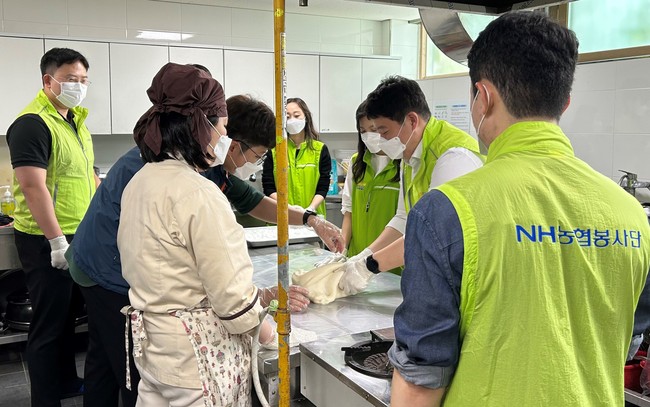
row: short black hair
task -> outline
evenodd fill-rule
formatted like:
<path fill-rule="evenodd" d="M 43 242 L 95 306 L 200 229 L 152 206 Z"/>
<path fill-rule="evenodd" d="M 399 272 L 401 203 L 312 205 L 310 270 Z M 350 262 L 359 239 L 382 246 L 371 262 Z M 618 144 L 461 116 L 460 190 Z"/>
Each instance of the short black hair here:
<path fill-rule="evenodd" d="M 89 70 L 89 64 L 86 58 L 80 53 L 74 50 L 67 48 L 52 48 L 43 55 L 40 62 L 41 75 L 52 74 L 63 65 L 76 63 L 77 62 L 81 62 L 85 69 Z"/>
<path fill-rule="evenodd" d="M 171 159 L 181 157 L 190 166 L 204 171 L 210 168 L 210 162 L 213 157 L 204 151 L 200 144 L 192 135 L 191 124 L 193 120 L 191 116 L 186 116 L 176 112 L 165 112 L 159 114 L 159 125 L 161 136 L 161 146 L 159 154 L 155 154 L 147 144 L 143 142 L 139 145 L 143 162 L 160 162 Z M 215 116 L 207 119 L 215 126 L 219 118 Z"/>
<path fill-rule="evenodd" d="M 536 116 L 559 119 L 570 96 L 578 55 L 578 41 L 574 32 L 562 26 L 541 12 L 517 11 L 504 14 L 489 24 L 480 34 L 474 43 L 468 55 L 469 74 L 473 85 L 482 79 L 490 80 L 499 92 L 509 113 L 517 119 Z M 474 95 L 478 90 L 473 86 Z"/>
<path fill-rule="evenodd" d="M 270 108 L 263 102 L 248 95 L 236 95 L 227 99 L 226 102 L 228 113 L 228 122 L 226 126 L 228 137 L 234 140 L 242 141 L 250 147 L 263 146 L 268 149 L 274 148 L 276 143 L 275 132 L 275 116 Z M 241 147 L 245 149 L 246 145 Z"/>
<path fill-rule="evenodd" d="M 385 117 L 397 122 L 403 122 L 408 112 L 415 112 L 427 120 L 432 116 L 424 94 L 420 87 L 416 81 L 399 76 L 391 76 L 381 81 L 377 88 L 368 95 L 366 109 L 368 118 L 373 119 L 380 117 Z"/>

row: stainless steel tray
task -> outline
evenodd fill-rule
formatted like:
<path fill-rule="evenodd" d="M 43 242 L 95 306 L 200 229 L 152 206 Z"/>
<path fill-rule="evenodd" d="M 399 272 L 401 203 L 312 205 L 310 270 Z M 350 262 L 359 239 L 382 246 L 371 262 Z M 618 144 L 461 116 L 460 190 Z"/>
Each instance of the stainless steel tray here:
<path fill-rule="evenodd" d="M 264 227 L 258 227 L 244 228 L 244 231 L 248 247 L 262 247 L 273 246 L 277 244 L 277 226 L 266 226 Z M 289 244 L 316 242 L 321 240 L 316 233 L 310 228 L 303 226 L 289 226 Z"/>

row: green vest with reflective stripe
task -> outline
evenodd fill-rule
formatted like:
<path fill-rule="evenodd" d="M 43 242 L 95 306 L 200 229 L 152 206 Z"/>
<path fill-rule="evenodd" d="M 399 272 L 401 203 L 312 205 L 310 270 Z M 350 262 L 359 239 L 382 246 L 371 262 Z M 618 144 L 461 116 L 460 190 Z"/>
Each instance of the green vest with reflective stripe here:
<path fill-rule="evenodd" d="M 403 188 L 405 209 L 407 214 L 412 207 L 429 189 L 433 170 L 438 159 L 441 155 L 451 148 L 456 147 L 463 147 L 475 153 L 481 158 L 477 141 L 468 134 L 443 120 L 438 120 L 432 116 L 429 120 L 425 128 L 421 142 L 422 144 L 422 154 L 419 167 L 414 177 L 412 175 L 412 167 L 406 163 L 406 160 L 402 160 L 402 177 L 404 185 L 404 190 Z"/>
<path fill-rule="evenodd" d="M 362 160 L 367 164 L 363 179 L 360 183 L 352 182 L 352 234 L 348 249 L 348 256 L 352 256 L 357 254 L 367 247 L 379 236 L 396 212 L 399 195 L 399 181 L 391 181 L 397 173 L 397 167 L 392 159 L 388 164 L 377 176 L 371 164 L 371 154 L 367 150 Z M 353 163 L 359 158 L 354 154 L 350 162 Z M 349 170 L 352 177 L 352 163 Z"/>
<path fill-rule="evenodd" d="M 76 133 L 71 126 L 58 112 L 46 96 L 43 90 L 40 90 L 36 98 L 20 113 L 19 117 L 26 114 L 37 114 L 45 122 L 51 133 L 51 152 L 47 168 L 46 185 L 53 201 L 56 219 L 64 234 L 74 234 L 88 207 L 95 190 L 95 181 L 93 168 L 94 156 L 91 135 L 84 123 L 89 111 L 85 108 L 79 107 L 70 109 L 74 115 L 74 122 L 77 128 Z M 42 231 L 37 224 L 28 208 L 23 192 L 14 174 L 14 195 L 17 203 L 14 215 L 14 226 L 16 230 L 33 235 L 43 235 Z"/>
<path fill-rule="evenodd" d="M 448 197 L 457 211 L 463 231 L 464 263 L 460 295 L 460 354 L 457 369 L 447 392 L 444 406 L 608 406 L 623 406 L 623 372 L 633 327 L 634 312 L 650 266 L 650 229 L 647 218 L 639 203 L 611 180 L 595 171 L 575 156 L 569 141 L 558 126 L 543 122 L 522 122 L 510 126 L 491 143 L 485 166 L 437 188 Z"/>
<path fill-rule="evenodd" d="M 316 191 L 316 187 L 320 178 L 320 170 L 319 165 L 321 152 L 324 145 L 321 141 L 312 140 L 312 148 L 307 148 L 307 142 L 303 142 L 298 150 L 294 143 L 289 139 L 287 140 L 288 152 L 289 170 L 288 177 L 288 204 L 300 206 L 304 208 L 308 207 L 311 203 Z M 277 185 L 277 168 L 276 149 L 274 148 L 272 152 L 274 167 L 274 176 Z M 318 214 L 326 216 L 325 201 L 315 209 Z"/>

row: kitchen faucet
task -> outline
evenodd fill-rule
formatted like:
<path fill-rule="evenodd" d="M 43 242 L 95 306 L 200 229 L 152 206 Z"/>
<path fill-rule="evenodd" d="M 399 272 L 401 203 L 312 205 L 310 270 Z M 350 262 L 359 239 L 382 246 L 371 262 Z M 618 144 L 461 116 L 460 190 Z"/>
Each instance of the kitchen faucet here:
<path fill-rule="evenodd" d="M 618 184 L 626 191 L 632 195 L 635 196 L 636 189 L 641 188 L 646 188 L 650 189 L 650 182 L 642 182 L 637 180 L 637 174 L 623 170 L 618 171 L 625 173 L 619 180 Z"/>

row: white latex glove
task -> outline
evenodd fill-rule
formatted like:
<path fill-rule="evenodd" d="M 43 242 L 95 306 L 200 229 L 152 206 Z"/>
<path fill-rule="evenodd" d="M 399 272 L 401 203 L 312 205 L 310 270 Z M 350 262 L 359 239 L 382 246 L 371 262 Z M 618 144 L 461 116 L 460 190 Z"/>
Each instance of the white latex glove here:
<path fill-rule="evenodd" d="M 295 327 L 292 327 L 289 337 L 289 341 L 290 347 L 294 347 L 299 345 L 301 343 L 313 341 L 317 339 L 317 336 L 315 332 Z M 263 348 L 271 350 L 277 350 L 278 346 L 277 333 L 275 333 L 274 340 L 266 344 L 261 344 Z"/>
<path fill-rule="evenodd" d="M 315 263 L 314 262 L 314 267 L 321 267 L 329 264 L 336 263 L 341 263 L 347 261 L 347 249 L 344 249 L 343 252 L 339 253 L 332 253 L 326 257 L 326 258 Z"/>
<path fill-rule="evenodd" d="M 307 308 L 310 303 L 308 296 L 309 292 L 306 288 L 295 285 L 290 285 L 288 294 L 289 298 L 289 307 L 291 312 L 294 313 L 301 312 L 307 309 Z M 261 305 L 265 307 L 269 306 L 271 300 L 278 298 L 278 286 L 260 289 L 260 295 Z"/>
<path fill-rule="evenodd" d="M 339 253 L 345 249 L 343 235 L 342 237 L 341 231 L 337 226 L 326 220 L 318 216 L 310 216 L 306 224 L 311 227 L 321 239 L 324 243 L 332 252 Z"/>
<path fill-rule="evenodd" d="M 348 295 L 353 295 L 364 290 L 367 286 L 370 280 L 375 274 L 368 270 L 366 266 L 366 258 L 374 253 L 368 248 L 366 248 L 360 253 L 348 259 L 348 260 L 345 264 L 345 270 L 339 282 L 339 288 L 344 291 Z"/>
<path fill-rule="evenodd" d="M 48 240 L 51 248 L 51 265 L 55 268 L 66 270 L 69 268 L 68 263 L 64 256 L 69 246 L 65 236 L 59 236 L 52 239 Z"/>

